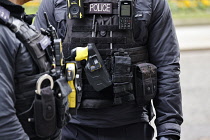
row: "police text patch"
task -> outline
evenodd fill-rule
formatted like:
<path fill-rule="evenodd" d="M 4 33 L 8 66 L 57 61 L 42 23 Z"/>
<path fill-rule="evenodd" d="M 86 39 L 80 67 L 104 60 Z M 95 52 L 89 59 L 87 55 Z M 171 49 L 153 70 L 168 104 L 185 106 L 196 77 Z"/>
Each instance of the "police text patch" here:
<path fill-rule="evenodd" d="M 93 3 L 89 4 L 89 13 L 92 14 L 112 14 L 112 3 Z"/>

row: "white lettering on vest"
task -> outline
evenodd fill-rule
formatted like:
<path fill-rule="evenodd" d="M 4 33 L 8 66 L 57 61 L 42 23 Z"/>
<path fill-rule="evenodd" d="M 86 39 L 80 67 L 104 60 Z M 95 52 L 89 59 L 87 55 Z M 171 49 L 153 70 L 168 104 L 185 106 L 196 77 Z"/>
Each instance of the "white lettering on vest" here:
<path fill-rule="evenodd" d="M 112 3 L 91 3 L 89 6 L 89 13 L 96 13 L 101 14 L 99 13 L 110 14 L 112 13 Z"/>

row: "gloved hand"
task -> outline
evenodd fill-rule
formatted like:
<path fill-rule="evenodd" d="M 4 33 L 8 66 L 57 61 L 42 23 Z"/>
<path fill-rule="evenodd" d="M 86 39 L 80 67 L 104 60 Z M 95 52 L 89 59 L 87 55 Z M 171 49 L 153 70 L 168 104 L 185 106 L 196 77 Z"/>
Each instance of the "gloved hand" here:
<path fill-rule="evenodd" d="M 179 137 L 178 136 L 170 135 L 168 136 L 162 136 L 157 139 L 159 140 L 179 140 Z"/>

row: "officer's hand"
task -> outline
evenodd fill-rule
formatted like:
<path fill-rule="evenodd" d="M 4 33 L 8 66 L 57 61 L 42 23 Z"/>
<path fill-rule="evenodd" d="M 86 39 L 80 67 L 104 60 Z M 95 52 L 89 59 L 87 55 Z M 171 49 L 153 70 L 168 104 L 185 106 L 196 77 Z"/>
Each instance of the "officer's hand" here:
<path fill-rule="evenodd" d="M 169 136 L 163 136 L 158 138 L 158 140 L 179 140 L 179 138 L 180 137 L 171 135 Z"/>

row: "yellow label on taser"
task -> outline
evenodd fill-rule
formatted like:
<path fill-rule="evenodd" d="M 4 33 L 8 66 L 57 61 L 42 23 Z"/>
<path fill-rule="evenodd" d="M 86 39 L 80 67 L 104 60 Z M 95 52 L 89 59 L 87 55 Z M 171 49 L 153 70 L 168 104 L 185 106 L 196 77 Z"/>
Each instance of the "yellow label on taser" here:
<path fill-rule="evenodd" d="M 69 86 L 70 86 L 72 91 L 68 96 L 69 108 L 76 108 L 76 91 L 73 81 L 68 81 Z"/>

